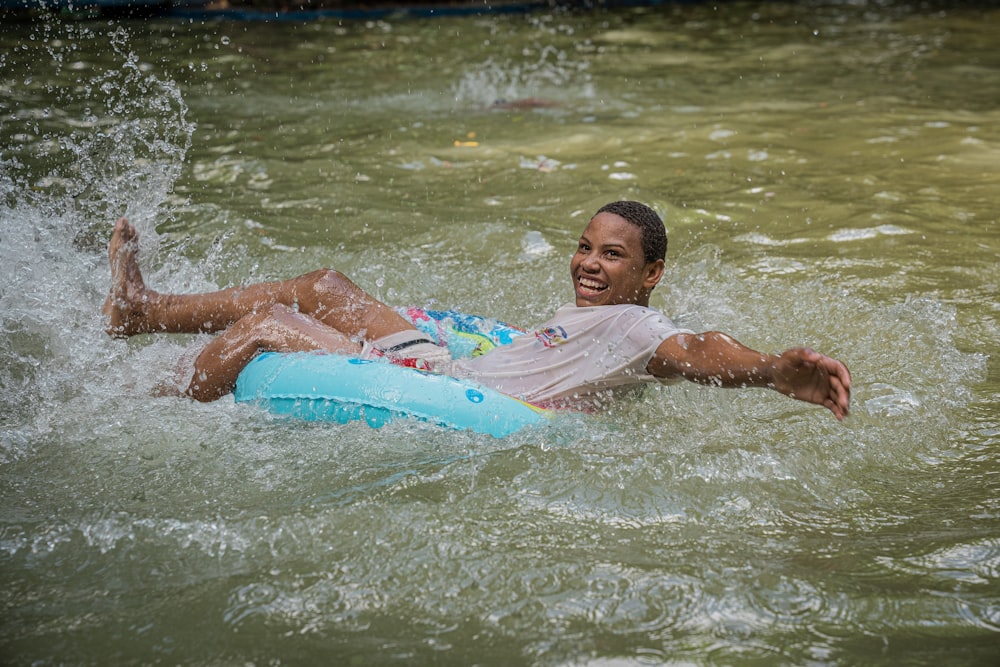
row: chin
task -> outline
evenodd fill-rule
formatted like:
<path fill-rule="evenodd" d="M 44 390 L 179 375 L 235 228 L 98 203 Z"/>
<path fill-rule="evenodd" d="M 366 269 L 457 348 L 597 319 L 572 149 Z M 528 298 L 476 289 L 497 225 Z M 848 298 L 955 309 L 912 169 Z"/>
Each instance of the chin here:
<path fill-rule="evenodd" d="M 597 306 L 612 305 L 611 303 L 604 300 L 582 299 L 578 298 L 576 301 L 576 307 L 582 307 Z"/>

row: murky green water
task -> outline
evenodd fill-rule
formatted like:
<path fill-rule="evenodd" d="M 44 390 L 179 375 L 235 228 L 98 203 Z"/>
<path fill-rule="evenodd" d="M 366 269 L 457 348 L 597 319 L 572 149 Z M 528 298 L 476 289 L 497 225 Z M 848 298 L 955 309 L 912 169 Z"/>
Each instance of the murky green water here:
<path fill-rule="evenodd" d="M 1000 151 L 1000 11 L 983 5 L 911 7 L 858 3 L 680 5 L 648 10 L 363 23 L 18 23 L 0 25 L 0 652 L 8 664 L 388 664 L 504 665 L 745 664 L 993 664 L 1000 650 L 1000 331 L 998 206 Z M 845 359 L 855 375 L 855 413 L 842 425 L 822 412 L 762 391 L 728 392 L 683 385 L 653 390 L 601 417 L 573 417 L 503 440 L 404 423 L 383 428 L 287 423 L 225 400 L 208 406 L 150 394 L 194 337 L 113 341 L 102 335 L 99 308 L 109 284 L 105 250 L 111 219 L 126 213 L 142 230 L 144 271 L 157 289 L 191 291 L 334 266 L 392 303 L 443 305 L 530 325 L 572 298 L 567 267 L 577 233 L 598 205 L 624 196 L 660 207 L 671 235 L 667 280 L 652 303 L 692 328 L 723 329 L 764 350 L 806 343 Z M 543 108 L 493 109 L 495 100 L 545 99 Z"/>

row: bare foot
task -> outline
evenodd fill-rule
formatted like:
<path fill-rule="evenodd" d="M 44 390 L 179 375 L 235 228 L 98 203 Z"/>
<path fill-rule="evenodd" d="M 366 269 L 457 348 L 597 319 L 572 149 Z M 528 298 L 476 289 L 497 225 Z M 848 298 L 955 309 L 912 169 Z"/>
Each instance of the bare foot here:
<path fill-rule="evenodd" d="M 112 281 L 110 292 L 102 308 L 102 313 L 110 320 L 106 332 L 112 337 L 123 338 L 148 331 L 145 315 L 145 305 L 154 293 L 146 289 L 137 260 L 138 248 L 138 234 L 134 227 L 124 218 L 120 218 L 116 223 L 109 245 L 109 255 Z"/>

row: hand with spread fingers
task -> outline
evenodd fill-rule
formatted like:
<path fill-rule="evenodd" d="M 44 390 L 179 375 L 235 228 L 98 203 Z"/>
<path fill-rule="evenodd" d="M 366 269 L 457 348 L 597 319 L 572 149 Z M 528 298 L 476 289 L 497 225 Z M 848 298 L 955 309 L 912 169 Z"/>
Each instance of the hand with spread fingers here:
<path fill-rule="evenodd" d="M 772 375 L 771 384 L 775 390 L 796 399 L 824 406 L 830 410 L 838 420 L 842 420 L 849 414 L 851 379 L 849 370 L 842 362 L 817 352 L 809 348 L 792 348 L 778 355 L 772 365 Z"/>

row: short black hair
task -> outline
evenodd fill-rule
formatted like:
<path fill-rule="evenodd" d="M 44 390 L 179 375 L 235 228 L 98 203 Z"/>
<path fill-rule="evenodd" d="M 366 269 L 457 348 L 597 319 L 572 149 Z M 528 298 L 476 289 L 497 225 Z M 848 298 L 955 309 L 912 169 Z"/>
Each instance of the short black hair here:
<path fill-rule="evenodd" d="M 617 201 L 605 205 L 599 209 L 595 215 L 605 212 L 617 215 L 640 228 L 642 249 L 646 263 L 665 259 L 668 242 L 664 223 L 658 214 L 647 205 L 634 201 Z"/>

